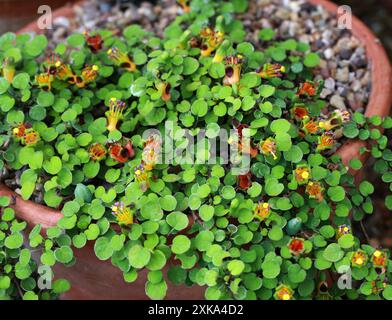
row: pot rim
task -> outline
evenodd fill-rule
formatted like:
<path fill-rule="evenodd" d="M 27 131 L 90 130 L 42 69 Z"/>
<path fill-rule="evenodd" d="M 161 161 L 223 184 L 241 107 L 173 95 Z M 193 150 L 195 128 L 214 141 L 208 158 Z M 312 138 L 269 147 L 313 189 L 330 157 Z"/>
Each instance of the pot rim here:
<path fill-rule="evenodd" d="M 372 87 L 368 103 L 365 110 L 365 115 L 369 117 L 374 115 L 385 116 L 389 115 L 392 104 L 392 90 L 389 89 L 392 87 L 392 68 L 385 50 L 380 41 L 373 33 L 360 19 L 353 15 L 352 18 L 352 34 L 365 46 L 367 58 L 371 66 L 371 79 Z M 364 163 L 369 155 L 368 151 L 360 155 L 360 147 L 366 147 L 367 143 L 358 139 L 354 139 L 348 141 L 337 150 L 336 154 L 341 156 L 343 163 L 347 166 L 350 160 L 354 158 L 358 158 Z M 42 219 L 44 227 L 48 227 L 48 221 L 55 222 L 62 216 L 61 212 L 55 210 L 33 202 L 29 200 L 26 202 L 31 202 L 38 206 L 38 213 L 22 214 L 18 213 L 20 218 L 36 223 L 37 215 L 43 218 L 48 214 L 55 215 L 52 219 Z M 75 15 L 73 8 L 84 3 L 86 0 L 82 0 L 72 4 L 68 4 L 54 11 L 52 15 L 53 19 L 60 16 L 71 17 Z M 310 4 L 322 6 L 333 15 L 337 15 L 339 6 L 328 0 L 307 0 Z M 32 31 L 38 33 L 44 32 L 37 25 L 37 21 L 34 21 L 24 27 L 16 33 L 19 34 Z M 17 202 L 26 201 L 17 196 Z M 0 184 L 0 196 L 4 188 Z M 351 172 L 355 175 L 361 171 Z"/>

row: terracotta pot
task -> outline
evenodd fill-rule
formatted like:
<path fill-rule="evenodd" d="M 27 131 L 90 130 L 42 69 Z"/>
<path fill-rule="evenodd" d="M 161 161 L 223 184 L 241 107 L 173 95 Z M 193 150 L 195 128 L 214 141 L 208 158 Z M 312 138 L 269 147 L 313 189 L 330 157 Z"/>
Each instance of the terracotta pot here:
<path fill-rule="evenodd" d="M 120 270 L 107 261 L 103 262 L 97 260 L 93 251 L 91 242 L 86 247 L 75 252 L 77 259 L 76 264 L 69 268 L 61 266 L 56 266 L 55 271 L 57 277 L 63 277 L 71 280 L 72 286 L 71 291 L 63 296 L 64 299 L 146 299 L 144 292 L 144 286 L 146 274 L 142 272 L 138 280 L 132 284 L 125 284 Z M 366 116 L 378 115 L 385 116 L 389 114 L 392 101 L 392 74 L 391 67 L 386 54 L 379 41 L 363 23 L 354 17 L 353 22 L 353 33 L 366 47 L 367 55 L 372 67 L 372 89 L 369 103 L 366 109 Z M 51 209 L 17 198 L 14 206 L 19 217 L 32 224 L 41 223 L 45 226 L 54 225 L 61 214 Z M 169 285 L 168 299 L 203 299 L 203 289 L 198 287 L 186 288 L 182 286 L 178 287 Z M 342 156 L 344 163 L 355 157 L 365 160 L 367 155 L 359 155 L 359 147 L 367 145 L 363 142 L 354 140 L 347 143 L 336 152 Z M 337 11 L 337 5 L 325 0 L 308 0 L 312 3 L 322 5 L 334 15 Z M 72 17 L 74 13 L 71 7 L 65 7 L 54 12 L 54 17 L 61 16 Z M 35 22 L 23 28 L 20 32 L 33 31 L 40 32 Z M 8 188 L 0 187 L 0 195 L 12 193 Z"/>

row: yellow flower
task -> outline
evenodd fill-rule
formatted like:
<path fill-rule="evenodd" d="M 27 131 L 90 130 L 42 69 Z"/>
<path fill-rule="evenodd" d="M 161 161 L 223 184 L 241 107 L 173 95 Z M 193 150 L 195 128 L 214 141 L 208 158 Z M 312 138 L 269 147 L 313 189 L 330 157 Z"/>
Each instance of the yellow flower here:
<path fill-rule="evenodd" d="M 254 211 L 254 216 L 262 221 L 269 217 L 271 213 L 269 204 L 267 202 L 263 202 L 259 201 Z"/>
<path fill-rule="evenodd" d="M 290 287 L 283 284 L 280 284 L 275 290 L 274 298 L 277 300 L 292 300 L 294 292 Z"/>
<path fill-rule="evenodd" d="M 240 80 L 243 58 L 240 54 L 236 56 L 232 56 L 226 57 L 226 63 L 225 76 L 223 80 L 223 84 L 226 85 L 232 85 L 238 83 Z"/>
<path fill-rule="evenodd" d="M 342 237 L 342 236 L 347 234 L 351 234 L 351 227 L 348 225 L 344 224 L 339 226 L 338 226 L 336 234 L 336 238 L 338 239 Z"/>
<path fill-rule="evenodd" d="M 116 130 L 118 121 L 122 119 L 122 115 L 126 105 L 125 103 L 115 98 L 111 98 L 110 100 L 109 107 L 109 111 L 107 116 L 108 120 L 108 122 L 107 129 L 111 132 L 115 130 Z"/>
<path fill-rule="evenodd" d="M 139 165 L 140 166 L 135 167 L 134 171 L 135 181 L 139 183 L 140 186 L 142 191 L 145 192 L 149 187 L 150 186 L 148 174 L 143 164 Z"/>
<path fill-rule="evenodd" d="M 211 55 L 223 41 L 224 36 L 223 32 L 217 31 L 215 31 L 210 28 L 205 28 L 201 31 L 200 35 L 204 40 L 201 47 L 201 55 L 207 57 Z"/>
<path fill-rule="evenodd" d="M 3 62 L 2 69 L 2 76 L 9 82 L 7 83 L 12 83 L 15 73 L 15 68 L 14 59 L 12 58 L 5 58 Z"/>
<path fill-rule="evenodd" d="M 53 81 L 53 78 L 51 74 L 47 73 L 43 73 L 36 75 L 36 81 L 39 87 L 46 91 L 50 91 L 51 89 L 51 85 Z"/>
<path fill-rule="evenodd" d="M 223 61 L 225 57 L 226 53 L 227 50 L 230 45 L 230 41 L 226 40 L 218 47 L 220 48 L 217 49 L 212 62 L 215 63 L 219 63 Z"/>
<path fill-rule="evenodd" d="M 136 69 L 136 65 L 128 55 L 128 54 L 121 51 L 116 47 L 112 47 L 114 48 L 109 49 L 107 53 L 109 57 L 116 65 L 129 71 L 130 72 L 134 72 Z"/>
<path fill-rule="evenodd" d="M 357 250 L 354 254 L 351 260 L 353 266 L 360 267 L 364 265 L 367 261 L 367 256 L 365 252 L 361 250 Z"/>
<path fill-rule="evenodd" d="M 274 160 L 278 159 L 277 158 L 276 153 L 277 152 L 276 148 L 276 143 L 274 139 L 272 138 L 267 138 L 263 143 L 262 141 L 261 146 L 260 148 L 263 154 L 268 155 L 272 155 Z"/>
<path fill-rule="evenodd" d="M 125 225 L 127 226 L 133 224 L 133 213 L 130 208 L 126 207 L 123 202 L 116 202 L 112 207 L 112 212 L 115 217 L 120 225 Z"/>
<path fill-rule="evenodd" d="M 161 99 L 166 102 L 170 100 L 171 98 L 171 92 L 170 94 L 171 87 L 170 83 L 160 82 L 159 82 L 157 86 L 158 91 L 162 92 L 161 93 Z"/>
<path fill-rule="evenodd" d="M 303 165 L 301 166 L 297 166 L 297 168 L 295 170 L 295 179 L 299 184 L 303 184 L 308 182 L 308 180 L 310 177 L 310 171 L 308 167 Z"/>
<path fill-rule="evenodd" d="M 264 79 L 268 79 L 276 77 L 282 77 L 283 75 L 286 71 L 285 67 L 279 64 L 272 64 L 266 63 L 268 64 L 265 64 L 257 70 L 257 74 L 262 78 Z"/>
<path fill-rule="evenodd" d="M 59 80 L 65 81 L 71 84 L 77 83 L 76 82 L 76 77 L 72 70 L 71 70 L 70 66 L 60 62 L 59 62 L 57 63 L 56 64 L 57 68 L 57 72 L 56 75 Z"/>
<path fill-rule="evenodd" d="M 305 190 L 309 197 L 312 198 L 316 199 L 320 202 L 323 198 L 323 188 L 319 182 L 315 182 L 311 181 L 307 183 L 306 190 Z"/>
<path fill-rule="evenodd" d="M 319 127 L 325 130 L 325 131 L 329 131 L 346 123 L 350 120 L 351 116 L 349 112 L 345 110 L 335 110 L 331 115 L 329 119 L 322 121 L 319 122 Z"/>
<path fill-rule="evenodd" d="M 20 124 L 12 130 L 14 138 L 18 140 L 21 140 L 25 135 L 27 129 L 28 129 L 26 124 L 22 123 Z"/>
<path fill-rule="evenodd" d="M 98 66 L 94 65 L 92 66 L 88 66 L 83 69 L 81 73 L 81 76 L 77 76 L 76 79 L 76 84 L 78 88 L 83 88 L 87 85 L 95 80 L 98 74 L 98 70 L 99 70 Z"/>

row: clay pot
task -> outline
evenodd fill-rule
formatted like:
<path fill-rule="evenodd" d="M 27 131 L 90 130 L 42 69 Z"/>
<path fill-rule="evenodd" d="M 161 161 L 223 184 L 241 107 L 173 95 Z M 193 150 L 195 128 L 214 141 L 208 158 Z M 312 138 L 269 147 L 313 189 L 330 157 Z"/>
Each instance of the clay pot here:
<path fill-rule="evenodd" d="M 99 261 L 95 256 L 92 243 L 82 249 L 74 250 L 77 261 L 75 265 L 69 268 L 59 265 L 54 270 L 57 277 L 63 277 L 69 279 L 73 285 L 71 291 L 63 295 L 62 299 L 146 299 L 144 291 L 144 285 L 146 278 L 146 271 L 141 272 L 137 281 L 132 284 L 126 284 L 123 279 L 122 272 L 108 261 Z M 386 54 L 380 42 L 362 22 L 354 17 L 353 22 L 353 33 L 366 47 L 367 55 L 372 67 L 372 89 L 369 103 L 366 109 L 366 116 L 378 115 L 385 116 L 389 114 L 392 101 L 392 70 Z M 14 206 L 18 216 L 31 224 L 42 223 L 44 227 L 55 225 L 61 214 L 49 208 L 16 197 L 16 202 Z M 202 299 L 204 289 L 196 286 L 189 288 L 182 286 L 172 286 L 169 282 L 168 299 Z M 347 143 L 336 152 L 341 155 L 345 164 L 351 159 L 355 157 L 365 160 L 367 155 L 359 155 L 359 147 L 367 145 L 363 142 L 354 140 Z M 337 5 L 325 0 L 308 0 L 312 3 L 321 5 L 333 14 L 337 13 Z M 73 11 L 71 7 L 64 7 L 54 12 L 54 17 L 62 16 L 73 17 Z M 20 32 L 33 31 L 40 32 L 35 22 L 23 28 Z M 0 195 L 15 195 L 12 191 L 3 186 L 0 189 Z"/>

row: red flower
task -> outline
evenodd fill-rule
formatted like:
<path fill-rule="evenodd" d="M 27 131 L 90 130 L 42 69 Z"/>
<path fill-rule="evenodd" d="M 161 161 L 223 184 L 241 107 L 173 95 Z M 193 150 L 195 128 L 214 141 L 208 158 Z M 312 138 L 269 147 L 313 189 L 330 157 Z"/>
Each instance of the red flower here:
<path fill-rule="evenodd" d="M 92 52 L 95 53 L 102 49 L 103 45 L 103 40 L 100 34 L 93 35 L 89 35 L 88 32 L 84 32 L 85 38 L 86 36 L 86 41 L 87 45 Z"/>
<path fill-rule="evenodd" d="M 288 243 L 288 247 L 290 251 L 293 255 L 299 256 L 300 254 L 304 252 L 305 249 L 304 244 L 304 239 L 300 238 L 294 238 Z"/>
<path fill-rule="evenodd" d="M 251 178 L 251 174 L 250 172 L 244 175 L 239 175 L 237 179 L 238 179 L 238 184 L 239 188 L 243 190 L 247 190 L 252 184 Z"/>
<path fill-rule="evenodd" d="M 135 153 L 134 152 L 132 142 L 128 140 L 126 144 L 124 146 L 117 142 L 109 145 L 109 153 L 111 157 L 112 158 L 117 161 L 121 163 L 125 163 L 126 162 L 131 158 L 133 158 Z"/>

